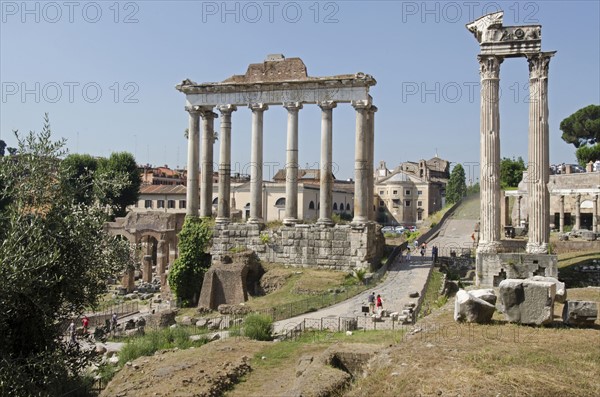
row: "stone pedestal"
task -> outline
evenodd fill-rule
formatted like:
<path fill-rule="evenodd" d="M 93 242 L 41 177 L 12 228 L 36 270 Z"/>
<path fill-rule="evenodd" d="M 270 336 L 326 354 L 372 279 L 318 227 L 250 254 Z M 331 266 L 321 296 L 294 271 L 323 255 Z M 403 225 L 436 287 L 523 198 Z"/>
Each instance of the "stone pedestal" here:
<path fill-rule="evenodd" d="M 150 255 L 146 255 L 143 257 L 142 266 L 142 280 L 147 283 L 153 282 L 152 281 L 152 258 Z"/>
<path fill-rule="evenodd" d="M 558 260 L 556 255 L 519 253 L 484 253 L 478 252 L 476 256 L 476 276 L 475 280 L 476 286 L 483 287 L 497 287 L 501 281 L 508 278 L 519 279 L 523 279 L 530 278 L 534 276 L 558 277 Z"/>

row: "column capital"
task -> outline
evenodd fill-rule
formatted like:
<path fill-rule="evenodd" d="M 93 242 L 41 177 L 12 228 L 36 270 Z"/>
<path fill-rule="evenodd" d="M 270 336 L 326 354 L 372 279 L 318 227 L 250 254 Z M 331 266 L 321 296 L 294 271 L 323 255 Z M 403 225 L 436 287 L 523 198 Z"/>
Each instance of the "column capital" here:
<path fill-rule="evenodd" d="M 363 110 L 367 110 L 372 106 L 370 102 L 367 100 L 360 100 L 358 101 L 352 101 L 351 104 L 357 111 Z"/>
<path fill-rule="evenodd" d="M 552 56 L 553 57 L 556 51 L 551 52 L 541 52 L 527 55 L 527 59 L 529 66 L 529 75 L 530 79 L 543 78 L 548 78 L 549 63 Z"/>
<path fill-rule="evenodd" d="M 373 105 L 372 104 L 369 110 L 372 113 L 374 113 L 378 111 L 378 107 L 377 107 Z"/>
<path fill-rule="evenodd" d="M 254 111 L 258 111 L 262 112 L 268 110 L 269 106 L 267 104 L 261 103 L 252 103 L 247 106 L 254 112 Z"/>
<path fill-rule="evenodd" d="M 283 105 L 283 107 L 287 109 L 289 111 L 298 111 L 303 108 L 303 104 L 300 102 L 284 102 Z"/>
<path fill-rule="evenodd" d="M 333 101 L 322 101 L 317 103 L 319 107 L 323 110 L 330 110 L 337 107 L 337 103 Z"/>
<path fill-rule="evenodd" d="M 201 118 L 205 120 L 209 120 L 211 119 L 218 118 L 218 116 L 217 114 L 213 112 L 213 108 L 211 107 L 200 107 L 199 113 Z"/>
<path fill-rule="evenodd" d="M 480 66 L 480 76 L 482 80 L 487 79 L 498 79 L 500 71 L 500 64 L 503 62 L 504 58 L 500 56 L 492 55 L 479 55 L 477 56 Z"/>
<path fill-rule="evenodd" d="M 202 107 L 197 105 L 191 105 L 189 106 L 185 106 L 185 111 L 191 114 L 195 114 L 197 115 L 202 111 Z"/>
<path fill-rule="evenodd" d="M 221 105 L 217 106 L 217 108 L 222 115 L 231 115 L 232 112 L 237 110 L 237 106 L 228 104 L 224 105 Z"/>

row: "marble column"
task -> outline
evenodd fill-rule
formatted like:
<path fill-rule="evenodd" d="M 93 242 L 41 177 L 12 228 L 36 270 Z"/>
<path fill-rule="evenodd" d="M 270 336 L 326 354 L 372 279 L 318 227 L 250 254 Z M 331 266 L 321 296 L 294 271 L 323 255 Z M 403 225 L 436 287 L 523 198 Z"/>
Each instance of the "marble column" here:
<path fill-rule="evenodd" d="M 191 217 L 198 217 L 199 213 L 199 118 L 201 108 L 198 106 L 189 106 L 185 108 L 189 115 L 188 140 L 187 173 L 186 206 L 186 216 Z"/>
<path fill-rule="evenodd" d="M 592 227 L 592 231 L 597 232 L 595 233 L 600 232 L 599 228 L 598 227 L 598 207 L 599 195 L 595 195 L 593 199 L 593 210 Z"/>
<path fill-rule="evenodd" d="M 142 278 L 143 282 L 150 283 L 152 282 L 152 256 L 148 255 L 144 255 L 143 257 L 142 264 Z"/>
<path fill-rule="evenodd" d="M 480 131 L 480 157 L 481 161 L 480 178 L 481 205 L 480 214 L 480 238 L 477 251 L 484 253 L 496 253 L 499 245 L 500 237 L 500 212 L 501 208 L 499 167 L 500 161 L 500 146 L 499 89 L 499 78 L 500 68 L 503 58 L 496 56 L 479 55 L 481 86 Z"/>
<path fill-rule="evenodd" d="M 357 226 L 362 225 L 368 222 L 368 157 L 367 153 L 368 145 L 369 126 L 368 121 L 368 112 L 371 105 L 368 101 L 364 100 L 362 101 L 353 101 L 352 104 L 356 111 L 355 153 L 355 180 L 354 203 L 354 216 L 351 224 Z"/>
<path fill-rule="evenodd" d="M 157 275 L 162 285 L 166 285 L 166 276 L 165 274 L 167 267 L 168 251 L 169 247 L 168 243 L 164 240 L 159 240 L 157 247 L 157 266 L 156 264 Z"/>
<path fill-rule="evenodd" d="M 268 105 L 261 103 L 256 103 L 248 105 L 252 112 L 252 129 L 250 181 L 250 216 L 247 223 L 264 223 L 263 216 L 263 194 L 262 190 L 263 180 L 263 117 L 264 111 L 268 109 Z"/>
<path fill-rule="evenodd" d="M 230 196 L 231 162 L 231 116 L 233 111 L 237 110 L 237 107 L 233 105 L 221 105 L 218 108 L 222 116 L 220 127 L 220 150 L 219 173 L 218 200 L 218 206 L 216 223 L 224 224 L 230 222 Z"/>
<path fill-rule="evenodd" d="M 581 227 L 581 194 L 577 194 L 576 196 L 575 211 L 575 223 L 574 230 L 579 230 Z"/>
<path fill-rule="evenodd" d="M 200 193 L 200 217 L 212 217 L 213 177 L 213 148 L 215 139 L 214 130 L 214 118 L 218 116 L 212 110 L 212 108 L 204 108 L 200 114 L 202 121 L 202 134 L 201 157 L 201 170 Z"/>
<path fill-rule="evenodd" d="M 321 140 L 320 173 L 320 205 L 319 218 L 317 223 L 321 225 L 330 226 L 334 224 L 331 218 L 332 216 L 333 183 L 332 162 L 332 117 L 333 109 L 338 105 L 334 102 L 330 101 L 325 101 L 318 104 L 322 111 L 321 126 Z"/>
<path fill-rule="evenodd" d="M 368 185 L 369 215 L 369 221 L 375 221 L 376 217 L 374 195 L 374 143 L 375 113 L 379 109 L 375 106 L 371 106 L 369 110 L 369 136 L 368 159 Z"/>
<path fill-rule="evenodd" d="M 298 217 L 298 116 L 299 110 L 303 108 L 302 103 L 296 102 L 284 103 L 284 107 L 288 110 L 287 129 L 286 167 L 286 190 L 285 213 L 283 223 L 286 225 L 292 225 L 299 222 Z"/>
<path fill-rule="evenodd" d="M 518 196 L 517 199 L 517 222 L 516 227 L 521 227 L 521 204 L 522 196 Z"/>
<path fill-rule="evenodd" d="M 549 114 L 548 107 L 548 71 L 550 59 L 555 52 L 543 52 L 528 56 L 529 70 L 529 87 L 530 91 L 529 110 L 529 130 L 527 179 L 529 198 L 529 225 L 527 249 L 527 253 L 544 254 L 548 253 L 548 246 L 550 234 L 550 197 L 548 189 L 549 175 L 549 129 L 548 118 Z"/>
<path fill-rule="evenodd" d="M 561 195 L 559 199 L 559 232 L 562 233 L 564 232 L 564 195 Z"/>

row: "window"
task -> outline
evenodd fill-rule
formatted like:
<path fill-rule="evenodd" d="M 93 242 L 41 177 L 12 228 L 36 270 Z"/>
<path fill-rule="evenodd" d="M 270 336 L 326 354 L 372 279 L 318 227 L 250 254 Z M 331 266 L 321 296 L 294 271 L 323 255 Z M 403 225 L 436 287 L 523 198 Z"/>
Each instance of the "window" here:
<path fill-rule="evenodd" d="M 393 206 L 394 208 L 398 208 L 400 204 L 400 200 L 398 199 L 393 199 L 392 202 L 393 202 Z"/>
<path fill-rule="evenodd" d="M 163 208 L 165 207 L 165 203 L 164 200 L 157 200 L 157 208 Z"/>
<path fill-rule="evenodd" d="M 422 195 L 422 191 L 420 190 L 418 190 L 418 195 Z"/>
<path fill-rule="evenodd" d="M 379 194 L 382 196 L 384 195 L 384 190 L 380 190 Z"/>
<path fill-rule="evenodd" d="M 397 195 L 398 193 L 398 191 L 397 190 L 393 190 L 393 195 Z"/>
<path fill-rule="evenodd" d="M 313 210 L 315 209 L 315 205 L 313 201 L 310 201 L 309 206 L 309 208 L 308 206 L 309 210 Z"/>
<path fill-rule="evenodd" d="M 417 219 L 418 221 L 422 221 L 422 211 L 418 211 L 417 215 Z"/>
<path fill-rule="evenodd" d="M 379 204 L 380 207 L 384 207 L 385 205 L 384 201 L 380 201 Z"/>
<path fill-rule="evenodd" d="M 179 208 L 181 209 L 185 209 L 186 207 L 186 200 L 179 200 Z"/>
<path fill-rule="evenodd" d="M 334 203 L 333 206 L 333 211 L 337 211 L 338 209 L 337 203 Z"/>
<path fill-rule="evenodd" d="M 167 205 L 169 209 L 174 209 L 175 207 L 175 200 L 168 200 Z"/>
<path fill-rule="evenodd" d="M 410 207 L 411 203 L 411 201 L 409 200 L 405 200 L 405 205 L 406 207 Z"/>
<path fill-rule="evenodd" d="M 350 205 L 348 202 L 346 205 L 346 210 L 349 211 L 350 211 L 351 207 L 350 209 Z"/>
<path fill-rule="evenodd" d="M 217 197 L 212 201 L 212 205 L 218 205 L 218 197 Z"/>
<path fill-rule="evenodd" d="M 153 200 L 145 200 L 145 204 L 144 205 L 146 209 L 150 209 L 153 208 L 152 201 Z"/>
<path fill-rule="evenodd" d="M 406 191 L 405 189 L 405 195 L 411 195 L 411 190 L 407 189 Z"/>
<path fill-rule="evenodd" d="M 418 201 L 417 204 L 418 207 L 422 207 L 422 201 Z"/>
<path fill-rule="evenodd" d="M 284 208 L 286 204 L 286 200 L 285 197 L 282 197 L 277 200 L 275 204 L 275 207 Z"/>

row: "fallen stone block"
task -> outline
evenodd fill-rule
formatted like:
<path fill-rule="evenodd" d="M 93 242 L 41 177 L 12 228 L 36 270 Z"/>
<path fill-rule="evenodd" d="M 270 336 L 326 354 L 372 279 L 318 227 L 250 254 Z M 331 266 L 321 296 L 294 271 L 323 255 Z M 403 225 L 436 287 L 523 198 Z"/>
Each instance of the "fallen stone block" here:
<path fill-rule="evenodd" d="M 527 279 L 529 280 L 547 282 L 553 282 L 556 286 L 555 302 L 564 303 L 567 297 L 567 293 L 565 283 L 560 281 L 554 277 L 538 276 L 534 276 Z"/>
<path fill-rule="evenodd" d="M 568 325 L 581 326 L 593 326 L 598 316 L 598 308 L 596 302 L 588 301 L 566 301 L 562 313 L 563 322 Z"/>
<path fill-rule="evenodd" d="M 460 290 L 456 293 L 454 316 L 455 321 L 465 321 L 471 323 L 485 323 L 490 322 L 495 310 L 495 306 L 488 302 L 471 294 L 464 290 Z"/>
<path fill-rule="evenodd" d="M 497 300 L 497 297 L 493 289 L 476 289 L 478 290 L 474 290 L 468 291 L 468 293 L 475 297 L 483 300 L 491 304 L 491 305 L 495 305 Z"/>
<path fill-rule="evenodd" d="M 501 310 L 504 314 L 507 321 L 516 323 L 540 325 L 552 322 L 553 318 L 554 300 L 556 288 L 555 283 L 538 281 L 518 279 L 506 279 L 501 282 L 499 286 L 499 298 Z"/>

